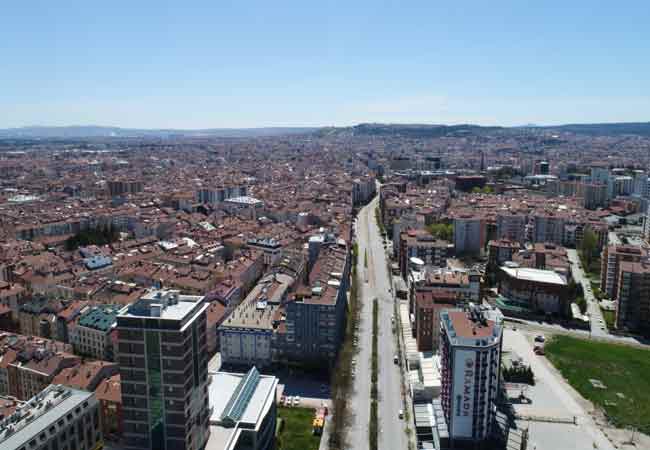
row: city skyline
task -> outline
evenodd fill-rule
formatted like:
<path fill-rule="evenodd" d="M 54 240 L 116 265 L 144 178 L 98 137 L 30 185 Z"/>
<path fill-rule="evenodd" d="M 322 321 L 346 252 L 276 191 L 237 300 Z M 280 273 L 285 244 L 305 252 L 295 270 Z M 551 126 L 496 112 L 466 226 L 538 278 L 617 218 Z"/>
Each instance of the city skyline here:
<path fill-rule="evenodd" d="M 0 127 L 88 125 L 93 124 L 131 128 L 238 128 L 288 126 L 343 126 L 366 122 L 510 125 L 645 121 L 650 115 L 650 97 L 645 90 L 650 63 L 640 56 L 649 51 L 644 26 L 650 18 L 642 2 L 630 2 L 626 8 L 577 2 L 569 6 L 553 2 L 532 6 L 506 2 L 497 6 L 476 4 L 450 5 L 411 4 L 408 8 L 386 4 L 264 5 L 213 5 L 200 1 L 191 7 L 141 2 L 135 6 L 120 3 L 102 6 L 73 1 L 62 5 L 42 5 L 36 10 L 17 4 L 8 6 L 1 20 L 6 68 L 0 77 L 3 88 Z"/>

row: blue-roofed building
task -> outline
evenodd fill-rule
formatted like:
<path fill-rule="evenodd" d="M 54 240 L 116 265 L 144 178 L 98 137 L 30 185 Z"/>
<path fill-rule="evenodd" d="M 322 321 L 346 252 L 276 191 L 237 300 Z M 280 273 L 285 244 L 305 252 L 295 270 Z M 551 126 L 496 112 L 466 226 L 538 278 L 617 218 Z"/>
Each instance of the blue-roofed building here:
<path fill-rule="evenodd" d="M 95 270 L 106 267 L 112 265 L 112 258 L 102 255 L 95 255 L 84 259 L 84 264 L 88 270 Z"/>
<path fill-rule="evenodd" d="M 70 342 L 76 354 L 87 356 L 98 359 L 108 361 L 114 361 L 115 359 L 111 334 L 116 326 L 116 318 L 122 305 L 98 305 L 89 308 L 81 314 L 75 324 L 71 325 L 69 331 Z"/>
<path fill-rule="evenodd" d="M 261 375 L 256 368 L 252 367 L 246 374 L 240 374 L 225 372 L 211 373 L 212 381 L 209 388 L 209 400 L 212 411 L 210 419 L 210 435 L 205 450 L 233 450 L 243 448 L 254 450 L 265 450 L 274 448 L 274 437 L 277 417 L 276 394 L 278 379 L 273 376 Z"/>

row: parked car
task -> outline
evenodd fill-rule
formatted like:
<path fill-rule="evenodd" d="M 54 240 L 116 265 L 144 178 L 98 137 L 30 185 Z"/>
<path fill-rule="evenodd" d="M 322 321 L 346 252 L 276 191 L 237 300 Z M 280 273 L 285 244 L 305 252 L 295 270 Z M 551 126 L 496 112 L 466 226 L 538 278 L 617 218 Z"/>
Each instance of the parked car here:
<path fill-rule="evenodd" d="M 545 337 L 542 335 L 537 335 L 534 340 L 536 341 L 534 342 L 541 342 L 541 343 L 545 342 Z"/>
<path fill-rule="evenodd" d="M 298 396 L 294 396 L 293 401 L 293 406 L 298 406 L 300 403 L 300 397 Z"/>
<path fill-rule="evenodd" d="M 404 415 L 404 412 L 401 408 L 398 412 L 398 415 L 399 419 L 403 419 Z"/>

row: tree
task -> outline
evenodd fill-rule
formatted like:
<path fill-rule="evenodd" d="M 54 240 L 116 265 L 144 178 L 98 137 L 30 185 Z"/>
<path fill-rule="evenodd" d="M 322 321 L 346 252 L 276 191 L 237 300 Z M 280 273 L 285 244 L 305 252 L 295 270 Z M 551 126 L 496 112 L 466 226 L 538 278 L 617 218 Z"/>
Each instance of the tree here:
<path fill-rule="evenodd" d="M 585 269 L 590 272 L 592 264 L 597 257 L 598 243 L 598 239 L 596 234 L 590 228 L 586 228 L 583 235 L 583 238 L 580 245 L 580 252 L 586 266 Z"/>
<path fill-rule="evenodd" d="M 451 224 L 439 223 L 435 223 L 428 226 L 427 229 L 431 235 L 438 239 L 450 241 L 453 239 L 453 227 Z"/>

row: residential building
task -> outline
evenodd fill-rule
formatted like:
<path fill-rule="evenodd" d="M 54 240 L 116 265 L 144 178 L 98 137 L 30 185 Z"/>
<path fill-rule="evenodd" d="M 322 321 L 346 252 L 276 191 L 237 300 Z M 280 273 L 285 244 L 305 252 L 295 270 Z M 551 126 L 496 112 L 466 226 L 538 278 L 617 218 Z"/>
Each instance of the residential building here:
<path fill-rule="evenodd" d="M 209 388 L 209 397 L 212 412 L 210 418 L 210 436 L 205 450 L 238 450 L 242 449 L 259 450 L 272 450 L 275 446 L 275 434 L 277 418 L 276 393 L 278 382 L 276 376 L 262 375 L 253 367 L 245 374 L 239 374 L 227 372 L 218 372 L 210 374 L 212 381 Z"/>
<path fill-rule="evenodd" d="M 577 190 L 576 195 L 582 198 L 582 206 L 587 209 L 594 209 L 607 206 L 608 202 L 607 184 L 583 183 L 579 183 L 577 186 Z"/>
<path fill-rule="evenodd" d="M 415 332 L 418 351 L 423 352 L 430 352 L 438 349 L 439 343 L 440 321 L 440 314 L 442 310 L 449 309 L 455 309 L 463 301 L 458 294 L 453 292 L 440 290 L 441 291 L 418 291 L 415 295 Z"/>
<path fill-rule="evenodd" d="M 366 177 L 354 179 L 352 182 L 352 204 L 355 206 L 365 204 L 369 202 L 376 194 L 376 182 L 374 178 L 375 177 L 367 176 Z"/>
<path fill-rule="evenodd" d="M 410 310 L 413 311 L 416 293 L 422 291 L 439 291 L 452 292 L 458 295 L 460 299 L 469 302 L 480 302 L 481 286 L 481 275 L 476 271 L 469 271 L 449 269 L 438 269 L 430 268 L 425 266 L 421 271 L 411 270 L 409 277 L 409 288 L 411 295 L 411 305 Z"/>
<path fill-rule="evenodd" d="M 206 314 L 207 306 L 201 296 L 180 295 L 178 291 L 168 290 L 154 290 L 148 292 L 133 304 L 124 308 L 117 317 L 118 343 L 118 360 L 120 369 L 124 423 L 123 428 L 124 446 L 128 448 L 152 450 L 200 450 L 205 446 L 209 433 L 209 407 L 207 394 L 208 378 L 207 369 Z"/>
<path fill-rule="evenodd" d="M 629 245 L 610 245 L 604 247 L 601 256 L 601 291 L 611 299 L 616 301 L 618 293 L 618 285 L 620 268 L 620 264 L 625 261 L 630 262 L 639 262 L 643 260 L 647 260 L 650 256 L 648 249 L 641 247 Z"/>
<path fill-rule="evenodd" d="M 520 243 L 506 239 L 500 239 L 498 240 L 491 240 L 488 244 L 488 266 L 496 268 L 508 261 L 512 261 L 513 255 L 521 249 Z"/>
<path fill-rule="evenodd" d="M 121 436 L 123 429 L 123 421 L 122 404 L 120 375 L 117 374 L 103 380 L 95 390 L 95 395 L 99 403 L 101 428 L 104 436 L 115 440 Z"/>
<path fill-rule="evenodd" d="M 114 305 L 98 305 L 92 307 L 80 316 L 76 324 L 69 327 L 69 338 L 75 352 L 77 354 L 107 361 L 113 361 L 115 358 L 111 334 L 115 328 L 116 324 L 116 318 L 122 306 Z"/>
<path fill-rule="evenodd" d="M 285 274 L 272 274 L 262 278 L 249 294 L 225 320 L 218 328 L 222 364 L 227 364 L 263 367 L 269 366 L 273 361 L 272 338 L 279 324 L 280 318 L 280 305 L 286 301 L 289 290 L 295 279 Z"/>
<path fill-rule="evenodd" d="M 485 243 L 485 230 L 483 226 L 480 217 L 469 215 L 461 215 L 454 218 L 454 247 L 457 255 L 479 255 Z"/>
<path fill-rule="evenodd" d="M 622 261 L 619 266 L 618 289 L 617 297 L 618 301 L 616 317 L 616 327 L 620 330 L 647 335 L 650 333 L 650 263 L 645 261 L 640 262 Z"/>
<path fill-rule="evenodd" d="M 526 235 L 527 215 L 524 214 L 512 213 L 508 211 L 501 211 L 497 213 L 496 222 L 497 229 L 496 234 L 497 239 L 505 239 L 522 244 L 526 242 Z"/>
<path fill-rule="evenodd" d="M 286 305 L 286 321 L 277 339 L 283 340 L 278 345 L 278 360 L 288 360 L 318 366 L 333 367 L 344 336 L 346 323 L 347 293 L 349 285 L 350 267 L 349 249 L 343 240 L 337 243 L 329 244 L 321 249 L 308 278 L 308 286 L 300 287 Z"/>
<path fill-rule="evenodd" d="M 431 234 L 424 230 L 409 230 L 400 234 L 400 244 L 399 259 L 400 271 L 405 279 L 406 278 L 408 269 L 408 262 L 413 256 L 423 261 L 425 265 L 435 267 L 445 267 L 447 262 L 447 258 L 453 254 L 454 245 L 447 241 L 434 238 Z"/>
<path fill-rule="evenodd" d="M 494 311 L 486 311 L 475 307 L 467 310 L 446 310 L 441 313 L 440 334 L 441 378 L 441 401 L 445 422 L 437 425 L 448 432 L 451 448 L 459 448 L 477 446 L 489 437 L 495 420 L 499 389 L 500 365 L 502 342 L 502 320 Z"/>
<path fill-rule="evenodd" d="M 93 393 L 78 390 L 58 385 L 50 385 L 22 405 L 18 407 L 12 415 L 0 420 L 0 447 L 4 450 L 36 450 L 69 449 L 92 450 L 102 448 L 103 442 L 99 419 L 98 403 Z"/>

